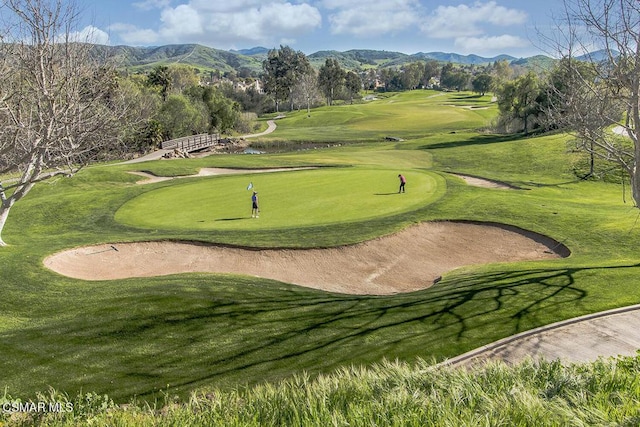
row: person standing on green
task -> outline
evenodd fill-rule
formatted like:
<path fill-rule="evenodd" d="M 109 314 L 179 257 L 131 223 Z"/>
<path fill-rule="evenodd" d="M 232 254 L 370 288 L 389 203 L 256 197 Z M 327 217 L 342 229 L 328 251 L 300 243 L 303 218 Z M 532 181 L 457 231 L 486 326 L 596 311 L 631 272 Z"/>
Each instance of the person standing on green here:
<path fill-rule="evenodd" d="M 259 208 L 257 191 L 254 191 L 251 198 L 252 202 L 252 218 L 258 218 L 259 216 Z"/>
<path fill-rule="evenodd" d="M 400 185 L 398 193 L 404 193 L 405 191 L 406 178 L 401 174 L 398 175 L 400 181 Z"/>

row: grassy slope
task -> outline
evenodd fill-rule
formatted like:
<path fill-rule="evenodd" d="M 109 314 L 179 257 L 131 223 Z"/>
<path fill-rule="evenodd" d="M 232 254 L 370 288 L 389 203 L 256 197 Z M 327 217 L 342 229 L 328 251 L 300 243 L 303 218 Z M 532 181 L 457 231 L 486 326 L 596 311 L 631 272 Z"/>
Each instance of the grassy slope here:
<path fill-rule="evenodd" d="M 380 129 L 364 135 L 364 140 L 379 141 L 385 133 L 408 139 L 402 143 L 377 142 L 271 156 L 217 156 L 204 159 L 144 164 L 145 170 L 184 176 L 204 166 L 254 167 L 308 165 L 351 165 L 358 168 L 417 169 L 430 168 L 446 181 L 446 196 L 429 205 L 357 223 L 308 225 L 283 229 L 141 230 L 114 221 L 115 212 L 136 196 L 176 185 L 177 180 L 141 187 L 133 183 L 140 178 L 123 172 L 140 166 L 133 165 L 90 168 L 75 177 L 37 186 L 29 197 L 15 206 L 3 236 L 12 246 L 0 249 L 0 281 L 4 295 L 0 302 L 0 368 L 2 383 L 14 395 L 27 396 L 51 386 L 68 393 L 93 390 L 123 402 L 135 395 L 148 398 L 167 388 L 181 395 L 204 385 L 232 386 L 285 378 L 298 371 L 327 372 L 346 364 L 379 362 L 384 358 L 414 361 L 417 357 L 443 359 L 528 328 L 596 311 L 639 302 L 636 280 L 639 271 L 634 243 L 638 239 L 637 210 L 623 204 L 619 185 L 577 181 L 571 173 L 571 159 L 561 136 L 513 140 L 474 133 L 473 129 L 486 126 L 492 110 L 472 110 L 445 104 L 487 101 L 452 94 L 435 97 L 421 91 L 389 97 L 374 103 L 313 111 L 311 119 L 298 112 L 279 122 L 280 129 L 270 138 L 359 142 L 364 128 Z M 173 238 L 259 246 L 324 246 L 355 242 L 391 232 L 413 222 L 433 219 L 472 219 L 508 223 L 549 235 L 569 245 L 574 254 L 565 260 L 470 267 L 451 272 L 435 287 L 416 293 L 386 297 L 334 295 L 258 278 L 200 274 L 103 282 L 84 282 L 59 276 L 41 267 L 41 260 L 55 250 L 97 242 Z M 527 190 L 505 191 L 469 187 L 447 171 L 462 172 L 510 182 Z M 416 117 L 436 117 L 445 114 L 442 126 L 436 119 L 416 123 Z M 303 120 L 315 120 L 319 123 L 300 128 Z"/>
<path fill-rule="evenodd" d="M 558 426 L 605 425 L 636 426 L 640 421 L 639 402 L 640 394 L 640 357 L 564 366 L 557 362 L 534 363 L 527 361 L 511 367 L 498 363 L 474 370 L 443 368 L 434 369 L 422 361 L 414 364 L 386 362 L 369 367 L 344 367 L 332 374 L 312 378 L 302 373 L 278 384 L 267 384 L 223 392 L 219 390 L 203 390 L 193 395 L 188 401 L 177 401 L 170 395 L 156 406 L 135 405 L 117 406 L 105 396 L 90 394 L 70 398 L 54 393 L 43 394 L 41 401 L 68 402 L 73 404 L 74 411 L 42 416 L 28 414 L 13 418 L 11 425 L 69 426 L 74 425 L 108 426 L 121 425 L 129 427 L 150 425 L 159 426 L 283 426 L 373 425 L 388 426 Z"/>

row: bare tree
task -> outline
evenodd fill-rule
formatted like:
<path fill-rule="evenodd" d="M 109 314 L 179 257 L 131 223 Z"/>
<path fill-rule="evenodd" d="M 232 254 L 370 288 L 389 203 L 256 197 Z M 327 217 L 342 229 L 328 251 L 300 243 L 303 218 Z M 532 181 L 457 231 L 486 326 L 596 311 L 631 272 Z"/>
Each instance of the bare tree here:
<path fill-rule="evenodd" d="M 308 72 L 300 76 L 294 90 L 295 98 L 298 98 L 300 104 L 306 105 L 307 112 L 307 116 L 311 116 L 311 107 L 318 102 L 321 97 L 319 90 L 317 72 L 311 68 Z"/>
<path fill-rule="evenodd" d="M 574 133 L 582 148 L 594 156 L 619 165 L 626 173 L 631 183 L 632 196 L 636 207 L 640 205 L 640 2 L 636 0 L 564 0 L 565 12 L 560 24 L 557 39 L 546 38 L 547 42 L 551 42 L 562 59 L 556 74 L 564 78 L 556 78 L 551 88 L 548 116 L 561 128 Z M 614 125 L 619 132 L 611 132 Z M 620 138 L 621 133 L 628 138 Z"/>
<path fill-rule="evenodd" d="M 2 25 L 0 84 L 0 176 L 12 176 L 12 180 L 0 181 L 0 246 L 5 246 L 1 233 L 13 205 L 28 194 L 36 183 L 61 175 L 71 176 L 91 161 L 106 153 L 108 148 L 114 144 L 121 128 L 118 112 L 123 112 L 124 100 L 120 97 L 117 86 L 117 74 L 92 57 L 90 39 L 79 40 L 73 24 L 77 23 L 78 13 L 73 3 L 61 0 L 0 0 L 0 14 Z"/>

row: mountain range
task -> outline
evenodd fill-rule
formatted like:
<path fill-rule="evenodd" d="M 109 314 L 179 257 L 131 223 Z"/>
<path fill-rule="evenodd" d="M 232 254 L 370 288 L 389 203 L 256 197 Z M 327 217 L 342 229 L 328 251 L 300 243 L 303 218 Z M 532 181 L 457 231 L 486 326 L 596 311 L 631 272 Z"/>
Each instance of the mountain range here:
<path fill-rule="evenodd" d="M 180 44 L 152 47 L 113 46 L 95 45 L 96 53 L 102 56 L 109 56 L 116 59 L 121 67 L 133 70 L 144 71 L 159 65 L 184 64 L 199 68 L 204 71 L 218 70 L 222 72 L 237 71 L 243 69 L 256 73 L 262 71 L 262 61 L 266 59 L 270 49 L 259 47 L 248 49 L 227 51 L 196 44 Z M 313 66 L 320 67 L 328 57 L 337 59 L 342 67 L 349 70 L 396 66 L 418 61 L 433 60 L 444 63 L 448 62 L 465 65 L 483 65 L 502 60 L 525 67 L 533 63 L 539 66 L 553 62 L 551 58 L 541 55 L 529 58 L 517 58 L 507 55 L 501 55 L 489 58 L 476 55 L 462 55 L 454 53 L 434 52 L 408 54 L 397 52 L 381 50 L 355 49 L 341 52 L 333 50 L 319 51 L 307 56 Z"/>

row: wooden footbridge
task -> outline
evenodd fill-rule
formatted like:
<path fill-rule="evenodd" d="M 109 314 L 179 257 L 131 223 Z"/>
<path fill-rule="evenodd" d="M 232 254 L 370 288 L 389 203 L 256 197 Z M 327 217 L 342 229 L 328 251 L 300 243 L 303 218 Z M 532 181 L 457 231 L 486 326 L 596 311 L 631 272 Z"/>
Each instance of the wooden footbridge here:
<path fill-rule="evenodd" d="M 137 163 L 160 159 L 166 154 L 174 150 L 181 150 L 187 152 L 195 151 L 217 145 L 224 144 L 225 140 L 221 139 L 219 134 L 200 134 L 179 138 L 173 140 L 162 142 L 161 149 L 140 157 L 120 163 L 125 164 Z M 246 139 L 263 136 L 272 132 L 277 128 L 274 120 L 267 121 L 268 129 L 260 133 L 245 135 L 241 137 Z"/>
<path fill-rule="evenodd" d="M 185 152 L 191 152 L 196 151 L 216 145 L 220 142 L 220 134 L 196 134 L 198 135 L 193 135 L 162 142 L 161 147 L 164 150 L 179 150 Z"/>

